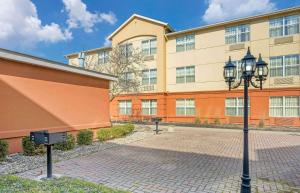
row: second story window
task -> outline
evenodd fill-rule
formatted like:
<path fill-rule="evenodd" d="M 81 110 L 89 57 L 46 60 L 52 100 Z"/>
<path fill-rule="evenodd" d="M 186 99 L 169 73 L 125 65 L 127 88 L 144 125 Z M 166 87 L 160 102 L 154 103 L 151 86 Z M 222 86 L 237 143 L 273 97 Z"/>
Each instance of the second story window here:
<path fill-rule="evenodd" d="M 131 56 L 132 56 L 132 54 L 133 48 L 132 43 L 128 43 L 120 45 L 120 49 L 123 55 L 127 58 Z"/>
<path fill-rule="evenodd" d="M 237 80 L 241 80 L 240 79 L 242 75 L 242 72 L 241 67 L 242 61 L 240 60 L 236 61 L 232 61 L 232 62 L 236 67 L 237 71 L 236 78 Z"/>
<path fill-rule="evenodd" d="M 269 31 L 270 37 L 286 36 L 295 34 L 299 33 L 299 21 L 300 16 L 298 15 L 293 15 L 291 16 L 282 17 L 274 19 L 273 19 L 269 21 Z"/>
<path fill-rule="evenodd" d="M 151 55 L 152 55 L 156 54 L 157 48 L 157 40 L 155 37 L 154 39 L 144 40 L 142 42 L 142 54 L 146 56 Z"/>
<path fill-rule="evenodd" d="M 109 51 L 100 51 L 99 54 L 99 64 L 104 64 L 108 63 L 109 59 Z"/>
<path fill-rule="evenodd" d="M 236 43 L 245 42 L 250 40 L 250 27 L 247 23 L 247 25 L 242 25 L 230 27 L 226 27 L 225 30 L 225 43 L 228 44 L 232 44 Z"/>
<path fill-rule="evenodd" d="M 193 34 L 189 34 L 191 35 L 187 35 L 180 37 L 176 38 L 176 51 L 179 52 L 184 51 L 191 50 L 195 49 L 195 35 Z"/>
<path fill-rule="evenodd" d="M 134 73 L 132 72 L 128 72 L 124 73 L 124 81 L 125 83 L 129 83 L 129 82 L 133 81 L 134 77 Z"/>
<path fill-rule="evenodd" d="M 282 56 L 270 57 L 270 77 L 276 77 L 291 76 L 300 75 L 300 55 L 296 55 L 290 55 Z"/>
<path fill-rule="evenodd" d="M 188 66 L 186 67 L 182 67 L 176 68 L 176 83 L 186 83 L 195 82 L 195 66 Z"/>
<path fill-rule="evenodd" d="M 84 52 L 80 52 L 78 55 L 78 63 L 80 67 L 84 67 L 85 57 L 85 53 Z"/>
<path fill-rule="evenodd" d="M 145 69 L 147 70 L 143 70 L 142 73 L 142 84 L 145 85 L 149 85 L 156 84 L 157 82 L 157 69 Z"/>

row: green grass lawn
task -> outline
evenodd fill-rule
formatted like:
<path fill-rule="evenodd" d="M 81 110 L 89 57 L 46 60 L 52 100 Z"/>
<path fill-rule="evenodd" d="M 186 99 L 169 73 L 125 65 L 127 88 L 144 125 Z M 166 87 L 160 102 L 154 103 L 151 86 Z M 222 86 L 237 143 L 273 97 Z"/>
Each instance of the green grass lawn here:
<path fill-rule="evenodd" d="M 31 180 L 9 175 L 0 175 L 0 192 L 3 193 L 124 193 L 126 192 L 109 188 L 102 185 L 92 183 L 77 179 L 70 178 L 64 177 L 58 179 L 50 180 L 45 180 L 40 182 L 38 181 Z"/>

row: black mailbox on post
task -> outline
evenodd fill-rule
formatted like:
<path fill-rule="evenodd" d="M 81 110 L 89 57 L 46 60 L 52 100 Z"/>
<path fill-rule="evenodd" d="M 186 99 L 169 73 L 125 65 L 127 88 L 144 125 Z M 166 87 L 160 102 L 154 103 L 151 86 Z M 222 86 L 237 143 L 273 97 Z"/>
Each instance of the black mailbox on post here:
<path fill-rule="evenodd" d="M 30 132 L 30 140 L 36 144 L 39 145 L 43 144 L 44 145 L 47 147 L 47 178 L 52 178 L 52 154 L 51 156 L 52 145 L 54 145 L 54 144 L 66 141 L 67 137 L 67 132 L 65 132 L 49 133 L 48 131 L 44 130 L 45 131 L 40 131 Z"/>
<path fill-rule="evenodd" d="M 158 134 L 159 130 L 158 128 L 158 124 L 161 120 L 162 122 L 162 118 L 158 117 L 154 117 L 150 120 L 153 122 L 155 122 L 156 126 L 156 130 L 155 128 L 156 134 Z"/>

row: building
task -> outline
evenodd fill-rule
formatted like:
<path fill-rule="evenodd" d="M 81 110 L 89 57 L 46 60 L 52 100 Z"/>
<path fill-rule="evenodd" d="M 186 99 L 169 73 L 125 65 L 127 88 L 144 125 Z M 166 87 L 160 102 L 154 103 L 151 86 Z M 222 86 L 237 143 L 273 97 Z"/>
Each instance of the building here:
<path fill-rule="evenodd" d="M 52 132 L 68 131 L 75 134 L 78 130 L 92 128 L 93 129 L 110 126 L 109 107 L 109 82 L 117 79 L 107 74 L 98 73 L 35 57 L 7 50 L 0 49 L 0 139 L 4 139 L 8 141 L 9 145 L 9 152 L 13 153 L 22 151 L 21 138 L 25 136 L 29 136 L 30 131 L 45 130 Z"/>
<path fill-rule="evenodd" d="M 269 65 L 269 77 L 263 86 L 263 90 L 250 88 L 250 103 L 249 107 L 250 117 L 250 124 L 256 124 L 294 126 L 300 126 L 300 66 L 299 62 L 300 48 L 299 22 L 300 18 L 300 7 L 294 7 L 269 13 L 242 18 L 175 32 L 169 24 L 139 15 L 134 14 L 113 32 L 109 37 L 112 43 L 112 47 L 100 48 L 67 55 L 70 65 L 79 65 L 84 63 L 87 58 L 93 57 L 99 65 L 107 63 L 107 58 L 111 49 L 118 45 L 129 47 L 139 47 L 145 56 L 146 68 L 142 69 L 143 73 L 141 91 L 140 93 L 129 93 L 121 95 L 111 102 L 111 116 L 113 120 L 148 120 L 153 116 L 161 116 L 165 122 L 193 122 L 197 120 L 202 122 L 243 123 L 243 91 L 240 89 L 229 91 L 223 77 L 223 67 L 230 56 L 237 66 L 240 66 L 240 61 L 246 53 L 246 48 L 250 47 L 253 55 L 257 56 L 260 52 L 263 58 Z"/>

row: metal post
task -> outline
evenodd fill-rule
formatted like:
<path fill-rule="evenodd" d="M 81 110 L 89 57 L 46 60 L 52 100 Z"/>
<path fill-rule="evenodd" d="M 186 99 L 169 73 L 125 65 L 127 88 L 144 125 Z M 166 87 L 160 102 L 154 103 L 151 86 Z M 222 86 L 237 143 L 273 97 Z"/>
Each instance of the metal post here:
<path fill-rule="evenodd" d="M 251 193 L 250 177 L 249 172 L 249 162 L 248 135 L 248 88 L 249 84 L 248 77 L 245 76 L 244 79 L 244 131 L 243 129 L 244 135 L 244 141 L 243 160 L 243 173 L 241 178 L 242 180 L 241 189 L 241 193 Z"/>
<path fill-rule="evenodd" d="M 52 178 L 52 157 L 51 153 L 52 147 L 51 145 L 46 145 L 47 147 L 47 178 L 49 178 L 47 179 Z"/>
<path fill-rule="evenodd" d="M 159 131 L 158 128 L 158 121 L 154 122 L 156 123 L 156 133 L 157 135 Z"/>

